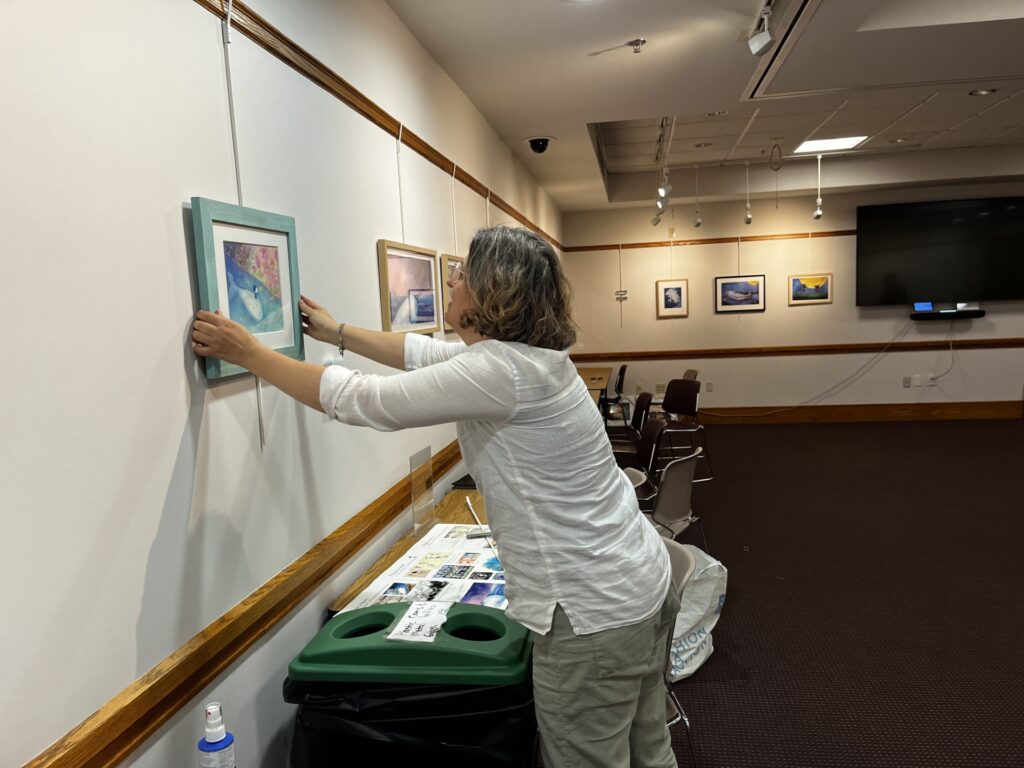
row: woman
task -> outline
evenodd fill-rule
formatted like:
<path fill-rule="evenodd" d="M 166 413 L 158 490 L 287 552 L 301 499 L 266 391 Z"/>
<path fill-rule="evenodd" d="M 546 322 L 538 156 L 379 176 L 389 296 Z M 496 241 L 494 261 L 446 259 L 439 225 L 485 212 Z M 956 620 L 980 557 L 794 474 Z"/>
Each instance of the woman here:
<path fill-rule="evenodd" d="M 462 456 L 485 498 L 489 523 L 505 569 L 509 616 L 535 632 L 533 672 L 535 703 L 546 766 L 676 766 L 665 718 L 662 676 L 668 637 L 679 602 L 672 591 L 669 560 L 660 537 L 641 515 L 632 486 L 617 466 L 599 413 L 567 354 L 576 337 L 569 309 L 569 288 L 552 247 L 528 230 L 500 226 L 479 231 L 473 239 L 464 269 L 449 276 L 451 299 L 444 316 L 463 341 L 454 344 L 415 334 L 384 333 L 337 323 L 324 307 L 305 297 L 299 303 L 305 334 L 407 372 L 392 376 L 363 375 L 342 366 L 323 367 L 290 359 L 263 346 L 241 326 L 219 315 L 199 311 L 193 333 L 195 352 L 239 364 L 302 402 L 345 423 L 388 430 L 456 421 Z"/>

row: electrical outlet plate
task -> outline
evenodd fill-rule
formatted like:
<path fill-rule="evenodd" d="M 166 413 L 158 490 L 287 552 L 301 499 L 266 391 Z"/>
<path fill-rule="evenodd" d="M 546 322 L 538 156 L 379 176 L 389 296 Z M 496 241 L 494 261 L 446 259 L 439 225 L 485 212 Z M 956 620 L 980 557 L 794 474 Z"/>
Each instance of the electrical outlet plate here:
<path fill-rule="evenodd" d="M 913 387 L 922 387 L 922 378 L 921 374 L 912 374 L 912 383 Z"/>
<path fill-rule="evenodd" d="M 660 384 L 660 383 L 656 385 L 655 393 L 659 395 L 663 395 L 666 390 L 666 384 Z"/>
<path fill-rule="evenodd" d="M 937 386 L 937 378 L 935 373 L 927 373 L 927 386 Z"/>
<path fill-rule="evenodd" d="M 714 390 L 714 383 L 709 381 L 705 383 L 705 391 L 709 393 L 713 392 Z"/>
<path fill-rule="evenodd" d="M 902 384 L 903 388 L 910 388 L 912 383 L 911 376 L 902 376 Z"/>

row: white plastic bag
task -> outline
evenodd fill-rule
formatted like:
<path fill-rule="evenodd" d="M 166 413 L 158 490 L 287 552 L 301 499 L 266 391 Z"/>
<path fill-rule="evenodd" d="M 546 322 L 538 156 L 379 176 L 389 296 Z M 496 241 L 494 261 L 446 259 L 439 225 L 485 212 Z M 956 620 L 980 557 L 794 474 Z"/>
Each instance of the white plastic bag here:
<path fill-rule="evenodd" d="M 717 622 L 726 599 L 727 570 L 724 565 L 695 546 L 684 545 L 694 555 L 696 562 L 693 574 L 684 586 L 680 600 L 681 605 L 674 628 L 671 652 L 671 680 L 677 681 L 693 674 L 713 652 L 712 630 Z"/>

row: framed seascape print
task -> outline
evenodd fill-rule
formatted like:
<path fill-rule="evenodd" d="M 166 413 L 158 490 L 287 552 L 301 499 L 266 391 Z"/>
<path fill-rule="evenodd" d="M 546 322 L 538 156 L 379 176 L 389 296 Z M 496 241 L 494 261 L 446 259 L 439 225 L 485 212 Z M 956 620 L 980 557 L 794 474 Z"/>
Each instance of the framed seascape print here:
<path fill-rule="evenodd" d="M 832 303 L 832 289 L 833 277 L 832 273 L 822 273 L 818 274 L 790 275 L 788 279 L 789 285 L 789 305 L 793 306 L 809 304 L 821 304 Z"/>
<path fill-rule="evenodd" d="M 465 260 L 463 257 L 459 257 L 448 254 L 442 254 L 442 286 L 441 286 L 442 298 L 440 309 L 442 319 L 451 299 L 450 290 L 447 284 L 457 269 L 460 270 L 464 268 Z M 445 332 L 454 332 L 455 328 L 445 321 L 444 326 Z"/>
<path fill-rule="evenodd" d="M 765 310 L 765 302 L 764 289 L 765 275 L 715 277 L 715 313 L 740 312 L 753 312 Z"/>
<path fill-rule="evenodd" d="M 666 279 L 656 281 L 657 319 L 681 317 L 688 317 L 688 281 L 684 279 Z"/>
<path fill-rule="evenodd" d="M 264 344 L 292 358 L 304 360 L 303 341 L 298 305 L 300 294 L 295 223 L 292 217 L 257 210 L 194 196 L 191 203 L 200 308 L 213 312 L 220 310 L 225 316 L 243 325 Z M 207 379 L 215 380 L 247 372 L 244 368 L 212 358 L 204 358 Z"/>
<path fill-rule="evenodd" d="M 431 333 L 439 331 L 441 314 L 438 307 L 438 259 L 435 251 L 380 239 L 378 243 L 378 260 L 383 331 Z"/>

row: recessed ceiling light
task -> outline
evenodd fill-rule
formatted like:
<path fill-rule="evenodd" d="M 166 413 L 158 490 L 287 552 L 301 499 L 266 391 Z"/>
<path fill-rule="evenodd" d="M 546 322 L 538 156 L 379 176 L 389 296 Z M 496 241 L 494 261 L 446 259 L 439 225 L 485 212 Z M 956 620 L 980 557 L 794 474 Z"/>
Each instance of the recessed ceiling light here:
<path fill-rule="evenodd" d="M 985 96 L 990 95 L 996 93 L 998 89 L 993 89 L 983 88 L 969 91 L 969 95 L 974 96 Z"/>
<path fill-rule="evenodd" d="M 867 139 L 867 136 L 855 136 L 830 139 L 813 140 L 805 141 L 794 150 L 795 153 L 814 153 L 841 150 L 852 149 Z"/>
<path fill-rule="evenodd" d="M 719 110 L 713 111 L 705 112 L 705 117 L 710 118 L 716 118 L 724 116 L 730 112 L 727 110 Z"/>
<path fill-rule="evenodd" d="M 909 140 L 910 139 L 901 137 L 902 138 L 899 138 L 891 139 L 889 143 L 897 144 L 901 144 L 909 142 Z"/>
<path fill-rule="evenodd" d="M 712 142 L 701 142 L 694 144 L 695 149 L 696 148 L 706 148 L 712 146 Z"/>

